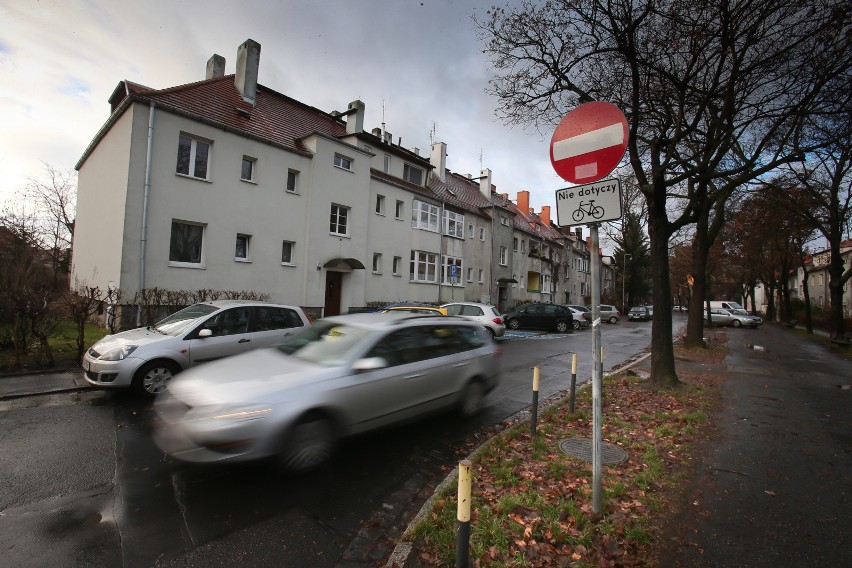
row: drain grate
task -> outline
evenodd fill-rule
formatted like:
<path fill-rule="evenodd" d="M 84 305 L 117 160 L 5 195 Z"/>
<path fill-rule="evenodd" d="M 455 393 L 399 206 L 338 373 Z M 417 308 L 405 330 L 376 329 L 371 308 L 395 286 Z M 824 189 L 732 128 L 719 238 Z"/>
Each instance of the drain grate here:
<path fill-rule="evenodd" d="M 583 460 L 587 462 L 592 462 L 592 440 L 588 438 L 571 438 L 561 441 L 559 444 L 560 450 L 564 453 Z M 602 442 L 602 464 L 611 464 L 623 462 L 627 459 L 628 455 L 623 449 L 610 443 Z"/>

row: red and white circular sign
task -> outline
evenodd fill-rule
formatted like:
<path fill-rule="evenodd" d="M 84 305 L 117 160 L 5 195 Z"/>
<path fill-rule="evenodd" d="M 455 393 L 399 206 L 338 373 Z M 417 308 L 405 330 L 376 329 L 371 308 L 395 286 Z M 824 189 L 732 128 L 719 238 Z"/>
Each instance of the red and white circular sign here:
<path fill-rule="evenodd" d="M 581 105 L 566 115 L 557 127 L 551 139 L 550 152 L 551 162 L 557 174 L 567 181 L 579 184 L 597 181 L 610 174 L 622 158 L 628 142 L 628 127 L 626 118 L 619 108 L 608 102 L 589 102 Z"/>

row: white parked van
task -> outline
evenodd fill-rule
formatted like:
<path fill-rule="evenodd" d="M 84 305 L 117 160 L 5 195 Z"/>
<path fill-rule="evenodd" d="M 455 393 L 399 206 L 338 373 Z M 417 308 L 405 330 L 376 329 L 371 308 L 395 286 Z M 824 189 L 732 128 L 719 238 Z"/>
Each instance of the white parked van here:
<path fill-rule="evenodd" d="M 745 308 L 736 302 L 724 300 L 722 301 L 711 301 L 709 302 L 711 310 L 714 309 L 739 310 L 745 310 Z"/>

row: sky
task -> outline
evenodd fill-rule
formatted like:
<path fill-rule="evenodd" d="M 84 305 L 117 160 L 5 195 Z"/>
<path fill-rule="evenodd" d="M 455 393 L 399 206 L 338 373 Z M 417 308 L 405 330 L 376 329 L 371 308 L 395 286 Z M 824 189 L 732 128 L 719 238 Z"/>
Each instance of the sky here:
<path fill-rule="evenodd" d="M 0 204 L 14 204 L 30 178 L 44 177 L 44 163 L 71 171 L 109 114 L 108 98 L 121 79 L 156 88 L 166 88 L 204 79 L 207 61 L 214 53 L 226 57 L 226 74 L 234 73 L 237 47 L 249 38 L 261 43 L 259 83 L 323 111 L 344 110 L 356 98 L 366 103 L 365 131 L 382 125 L 407 148 L 420 148 L 421 155 L 428 156 L 432 140 L 447 143 L 447 169 L 476 177 L 482 168 L 490 168 L 497 191 L 515 199 L 519 190 L 530 190 L 530 206 L 537 211 L 549 204 L 555 212 L 555 191 L 569 185 L 554 172 L 549 159 L 550 133 L 505 125 L 495 117 L 496 100 L 485 92 L 491 72 L 471 15 L 483 18 L 491 4 L 505 5 L 505 0 L 211 0 L 205 1 L 171 0 L 0 0 Z"/>

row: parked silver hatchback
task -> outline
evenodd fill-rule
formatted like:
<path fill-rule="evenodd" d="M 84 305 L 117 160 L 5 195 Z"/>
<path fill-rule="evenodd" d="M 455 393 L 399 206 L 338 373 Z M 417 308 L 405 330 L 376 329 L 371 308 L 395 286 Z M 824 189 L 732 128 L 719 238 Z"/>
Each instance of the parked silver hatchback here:
<path fill-rule="evenodd" d="M 449 315 L 455 315 L 476 321 L 483 325 L 492 335 L 492 337 L 502 337 L 505 332 L 505 325 L 503 321 L 502 316 L 494 306 L 487 304 L 468 302 L 454 302 L 440 306 Z"/>
<path fill-rule="evenodd" d="M 497 386 L 500 374 L 499 348 L 482 325 L 461 318 L 390 313 L 362 313 L 324 318 L 273 348 L 263 349 L 188 370 L 174 379 L 168 390 L 156 399 L 155 441 L 162 450 L 180 460 L 191 462 L 245 461 L 275 456 L 284 468 L 298 472 L 311 470 L 329 458 L 340 438 L 404 421 L 447 407 L 456 407 L 467 417 L 481 410 L 485 394 Z"/>
<path fill-rule="evenodd" d="M 82 365 L 87 383 L 102 388 L 131 388 L 140 395 L 153 396 L 162 392 L 177 373 L 192 366 L 278 343 L 296 330 L 310 325 L 311 321 L 301 308 L 257 301 L 237 300 L 218 300 L 191 305 L 169 316 L 150 327 L 134 329 L 107 336 L 97 342 L 84 354 Z"/>

